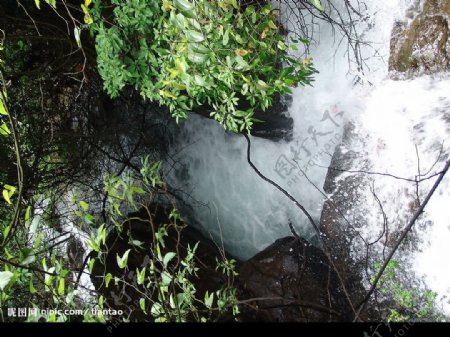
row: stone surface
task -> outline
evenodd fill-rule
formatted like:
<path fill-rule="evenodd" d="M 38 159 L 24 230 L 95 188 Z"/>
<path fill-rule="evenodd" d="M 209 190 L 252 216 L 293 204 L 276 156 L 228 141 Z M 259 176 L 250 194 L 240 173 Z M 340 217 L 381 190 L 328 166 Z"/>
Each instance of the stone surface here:
<path fill-rule="evenodd" d="M 247 321 L 294 322 L 317 322 L 351 320 L 351 312 L 337 279 L 336 275 L 328 265 L 326 255 L 318 248 L 313 246 L 304 240 L 293 237 L 286 237 L 278 240 L 246 262 L 241 266 L 239 279 L 243 294 L 241 298 L 246 299 L 258 298 L 260 300 L 250 301 L 252 309 L 244 309 L 242 320 Z"/>
<path fill-rule="evenodd" d="M 389 61 L 389 68 L 394 78 L 404 75 L 407 77 L 418 75 L 423 73 L 428 74 L 450 70 L 450 32 L 449 28 L 450 18 L 450 2 L 447 0 L 425 0 L 422 9 L 418 8 L 411 8 L 406 16 L 413 19 L 410 23 L 402 22 L 398 22 L 394 28 L 392 33 L 391 44 L 391 53 Z M 418 13 L 414 18 L 414 12 L 418 9 Z"/>
<path fill-rule="evenodd" d="M 269 139 L 275 141 L 283 140 L 288 141 L 292 140 L 293 136 L 293 119 L 286 114 L 290 103 L 292 99 L 289 97 L 281 98 L 279 96 L 274 98 L 273 105 L 265 111 L 258 110 L 255 114 L 255 118 L 264 121 L 261 123 L 255 123 L 253 126 L 252 135 L 258 137 Z"/>
<path fill-rule="evenodd" d="M 362 159 L 367 157 L 365 142 L 357 133 L 354 124 L 348 123 L 344 128 L 343 136 L 333 155 L 323 188 L 328 197 L 323 206 L 319 227 L 323 241 L 339 272 L 342 277 L 345 287 L 351 295 L 352 304 L 358 304 L 366 294 L 361 276 L 365 267 L 365 260 L 354 260 L 352 252 L 353 247 L 364 247 L 364 243 L 361 238 L 357 227 L 365 223 L 365 215 L 354 211 L 354 207 L 363 201 L 361 194 L 368 183 L 365 173 L 357 173 L 345 174 L 345 170 L 354 170 L 355 160 L 358 160 L 358 167 L 360 171 L 368 170 L 370 163 Z M 360 316 L 363 320 L 377 319 L 377 314 L 374 310 L 370 309 L 363 312 Z"/>
<path fill-rule="evenodd" d="M 293 134 L 293 119 L 287 115 L 287 111 L 292 98 L 288 96 L 286 97 L 274 96 L 272 105 L 265 111 L 257 110 L 255 111 L 254 118 L 262 121 L 253 123 L 251 134 L 254 136 L 276 141 L 284 140 L 288 141 L 292 140 Z M 192 112 L 207 118 L 211 118 L 210 115 L 211 109 L 206 106 L 198 107 Z M 241 104 L 237 108 L 244 111 L 250 107 L 244 100 L 241 100 Z"/>

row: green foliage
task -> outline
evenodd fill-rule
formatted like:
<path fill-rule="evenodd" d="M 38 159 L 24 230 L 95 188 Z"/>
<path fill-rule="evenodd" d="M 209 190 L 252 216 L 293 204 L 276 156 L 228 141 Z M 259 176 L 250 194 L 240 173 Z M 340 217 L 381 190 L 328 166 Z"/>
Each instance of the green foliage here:
<path fill-rule="evenodd" d="M 161 187 L 163 183 L 159 173 L 160 163 L 151 163 L 145 157 L 139 179 L 135 179 L 126 174 L 122 177 L 115 176 L 106 178 L 108 193 L 108 201 L 106 207 L 108 224 L 112 224 L 123 235 L 128 235 L 131 248 L 115 256 L 117 266 L 123 271 L 123 275 L 114 275 L 107 273 L 103 275 L 105 287 L 117 285 L 131 286 L 139 290 L 141 295 L 134 310 L 140 310 L 148 316 L 151 321 L 162 322 L 206 321 L 230 310 L 234 315 L 239 313 L 236 290 L 232 285 L 236 273 L 234 260 L 219 260 L 217 268 L 221 269 L 228 280 L 220 289 L 211 289 L 200 299 L 195 284 L 198 269 L 196 252 L 198 245 L 188 246 L 185 253 L 179 254 L 178 248 L 169 251 L 167 241 L 172 230 L 180 231 L 184 225 L 178 212 L 173 208 L 169 216 L 170 222 L 159 226 L 155 233 L 153 247 L 142 247 L 143 243 L 132 238 L 130 234 L 121 229 L 126 218 L 122 213 L 145 206 L 147 197 L 153 193 L 155 187 Z M 33 217 L 31 207 L 27 207 L 23 215 L 26 232 L 16 232 L 14 241 L 21 245 L 10 244 L 3 252 L 14 265 L 4 263 L 4 270 L 0 272 L 0 302 L 2 306 L 20 307 L 50 308 L 56 312 L 48 314 L 35 313 L 28 316 L 27 321 L 64 322 L 68 321 L 105 322 L 113 318 L 102 313 L 101 309 L 110 307 L 107 299 L 100 295 L 94 302 L 80 299 L 67 259 L 57 250 L 46 248 L 52 244 L 47 241 L 45 232 L 52 228 L 51 220 L 39 215 Z M 73 208 L 71 216 L 78 218 L 81 223 L 88 221 L 92 230 L 87 246 L 98 254 L 86 263 L 91 274 L 95 264 L 102 264 L 109 249 L 106 244 L 107 232 L 107 225 L 103 224 L 94 230 L 96 219 L 85 218 L 92 206 L 75 195 L 72 199 Z M 142 252 L 143 248 L 152 250 L 151 258 L 148 264 L 136 270 L 131 270 L 129 266 L 129 258 L 132 252 Z M 59 313 L 55 311 L 81 310 L 77 315 L 68 315 Z M 136 275 L 132 285 L 126 275 Z M 114 319 L 127 319 L 124 317 L 114 317 Z M 51 202 L 47 207 L 53 207 Z"/>
<path fill-rule="evenodd" d="M 133 85 L 147 98 L 168 107 L 175 119 L 186 118 L 188 113 L 194 109 L 210 107 L 212 116 L 228 130 L 236 131 L 250 130 L 254 121 L 253 115 L 257 109 L 266 109 L 271 105 L 274 95 L 288 93 L 292 86 L 310 84 L 312 75 L 315 71 L 308 60 L 299 61 L 291 56 L 277 25 L 277 15 L 270 5 L 259 8 L 248 6 L 243 10 L 235 0 L 208 1 L 170 0 L 158 1 L 132 0 L 128 1 L 110 0 L 114 8 L 112 17 L 102 18 L 101 1 L 96 1 L 92 10 L 94 21 L 92 29 L 96 34 L 96 47 L 98 55 L 98 68 L 109 95 L 117 96 L 125 85 Z"/>
<path fill-rule="evenodd" d="M 1 50 L 2 69 L 7 75 L 7 81 L 1 81 L 0 110 L 0 153 L 1 157 L 0 186 L 2 193 L 0 205 L 0 307 L 24 308 L 33 307 L 37 309 L 50 308 L 54 310 L 81 309 L 86 311 L 75 315 L 37 313 L 28 317 L 27 321 L 96 321 L 103 322 L 112 318 L 102 314 L 94 315 L 89 310 L 108 306 L 107 300 L 102 297 L 86 299 L 81 297 L 74 278 L 77 274 L 67 257 L 65 242 L 57 207 L 67 190 L 64 172 L 70 151 L 61 151 L 58 123 L 65 124 L 59 113 L 49 114 L 44 108 L 43 90 L 46 94 L 45 79 L 52 77 L 54 73 L 41 73 L 36 61 L 34 51 L 40 50 L 38 42 L 23 41 L 8 42 L 8 48 Z M 176 250 L 164 251 L 170 228 L 182 221 L 175 209 L 170 216 L 170 222 L 161 226 L 157 231 L 152 271 L 150 267 L 138 269 L 136 283 L 146 288 L 138 306 L 154 320 L 167 321 L 208 320 L 214 313 L 229 310 L 238 313 L 236 294 L 231 281 L 226 283 L 222 289 L 212 289 L 204 299 L 197 298 L 194 281 L 197 276 L 196 246 L 189 248 L 186 256 L 179 256 Z M 154 190 L 163 186 L 163 181 L 159 174 L 160 163 L 150 163 L 147 157 L 142 162 L 141 176 L 136 181 L 128 172 L 119 177 L 113 176 L 105 180 L 105 191 L 108 195 L 106 206 L 106 223 L 99 223 L 96 207 L 85 193 L 73 197 L 65 215 L 86 231 L 89 238 L 86 245 L 101 256 L 105 253 L 107 229 L 114 226 L 120 229 L 128 212 L 146 204 Z M 125 273 L 129 272 L 129 254 L 136 249 L 141 249 L 143 243 L 129 237 L 133 249 L 116 257 L 118 265 Z M 14 176 L 18 168 L 26 172 L 27 193 L 19 194 L 22 178 Z M 110 286 L 115 283 L 126 283 L 125 279 L 107 274 L 104 281 Z M 86 264 L 90 273 L 100 261 L 92 258 Z M 25 320 L 25 318 L 0 316 L 0 320 Z M 14 145 L 14 131 L 21 137 L 18 145 Z M 8 99 L 4 83 L 12 83 Z M 84 169 L 84 164 L 77 163 L 77 173 Z M 53 179 L 61 179 L 62 183 L 46 184 Z M 28 206 L 34 202 L 39 202 L 41 207 L 36 207 Z M 30 77 L 29 72 L 33 66 L 35 77 Z M 53 7 L 59 5 L 56 1 L 47 3 Z M 91 4 L 85 1 L 84 5 L 91 11 Z M 157 298 L 150 296 L 155 290 L 159 294 Z M 52 88 L 52 97 L 59 93 Z"/>
<path fill-rule="evenodd" d="M 378 290 L 381 295 L 390 301 L 388 312 L 386 316 L 386 320 L 395 322 L 402 321 L 408 321 L 435 320 L 437 321 L 448 320 L 439 310 L 437 301 L 438 299 L 438 294 L 428 289 L 424 289 L 407 284 L 408 281 L 402 280 L 401 276 L 403 272 L 400 264 L 394 260 L 390 260 L 385 271 L 378 284 Z M 381 262 L 374 263 L 374 270 L 381 268 Z M 372 277 L 370 282 L 374 282 L 374 277 Z"/>
<path fill-rule="evenodd" d="M 322 4 L 321 0 L 312 0 L 312 3 L 318 10 L 323 11 L 324 9 L 323 5 Z"/>
<path fill-rule="evenodd" d="M 169 215 L 170 223 L 161 224 L 155 229 L 153 245 L 145 248 L 151 250 L 149 264 L 131 271 L 128 263 L 131 251 L 142 252 L 142 242 L 133 239 L 130 234 L 123 231 L 123 218 L 121 210 L 126 205 L 135 209 L 146 207 L 144 203 L 135 201 L 143 194 L 151 194 L 155 186 L 161 187 L 162 181 L 159 172 L 160 162 L 150 163 L 146 157 L 142 162 L 141 177 L 136 181 L 128 175 L 124 177 L 108 177 L 106 185 L 108 186 L 108 218 L 113 220 L 117 230 L 124 235 L 129 235 L 129 242 L 134 247 L 115 257 L 117 265 L 125 274 L 130 273 L 135 276 L 132 285 L 130 279 L 117 277 L 107 273 L 103 276 L 106 287 L 110 287 L 112 278 L 116 285 L 130 286 L 141 294 L 137 307 L 155 322 L 178 322 L 195 321 L 204 322 L 229 310 L 236 316 L 239 312 L 236 289 L 232 285 L 234 276 L 236 276 L 236 261 L 225 259 L 217 261 L 217 269 L 220 269 L 228 281 L 221 289 L 210 289 L 203 298 L 199 297 L 195 284 L 198 268 L 196 258 L 198 243 L 192 247 L 188 244 L 185 253 L 180 253 L 178 244 L 170 251 L 168 243 L 170 232 L 179 233 L 184 225 L 178 212 L 173 208 Z M 100 253 L 97 258 L 100 264 L 109 248 L 105 246 L 105 232 L 99 229 L 97 234 L 92 236 L 90 246 Z M 149 226 L 154 222 L 149 221 Z"/>

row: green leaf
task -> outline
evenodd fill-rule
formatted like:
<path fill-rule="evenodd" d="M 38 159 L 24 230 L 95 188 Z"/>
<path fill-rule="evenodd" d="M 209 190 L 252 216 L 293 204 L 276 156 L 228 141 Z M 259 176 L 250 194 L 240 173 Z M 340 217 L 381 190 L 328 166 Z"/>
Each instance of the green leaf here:
<path fill-rule="evenodd" d="M 181 75 L 186 73 L 187 66 L 184 59 L 179 58 L 175 60 L 175 67 Z M 142 193 L 146 193 L 143 191 L 142 189 Z"/>
<path fill-rule="evenodd" d="M 189 30 L 187 31 L 186 32 L 186 36 L 189 42 L 200 42 L 204 41 L 204 37 L 202 33 L 193 30 Z"/>
<path fill-rule="evenodd" d="M 5 135 L 5 136 L 10 134 L 11 132 L 6 124 L 7 123 L 4 123 L 0 125 L 0 134 Z"/>
<path fill-rule="evenodd" d="M 161 273 L 161 278 L 162 284 L 163 286 L 167 286 L 170 285 L 170 284 L 172 280 L 173 279 L 171 275 L 165 271 Z"/>
<path fill-rule="evenodd" d="M 105 283 L 107 289 L 112 278 L 112 274 L 110 273 L 108 273 L 105 278 Z"/>
<path fill-rule="evenodd" d="M 31 256 L 27 256 L 21 263 L 21 264 L 26 266 L 27 265 L 34 262 L 36 259 L 35 255 L 29 255 Z"/>
<path fill-rule="evenodd" d="M 174 26 L 181 30 L 184 30 L 185 24 L 185 17 L 181 14 L 180 13 L 175 15 L 173 11 L 172 11 L 170 15 L 169 22 Z"/>
<path fill-rule="evenodd" d="M 169 253 L 166 253 L 163 259 L 163 263 L 164 267 L 167 267 L 168 263 L 176 256 L 176 253 L 172 252 L 167 252 Z"/>
<path fill-rule="evenodd" d="M 127 266 L 129 251 L 130 253 L 131 249 L 128 249 L 121 258 L 117 253 L 117 260 L 118 266 L 122 269 L 126 267 Z"/>
<path fill-rule="evenodd" d="M 207 308 L 211 308 L 213 303 L 214 297 L 214 293 L 209 294 L 208 291 L 206 291 L 205 296 L 205 306 L 206 304 Z"/>
<path fill-rule="evenodd" d="M 76 25 L 74 28 L 74 35 L 76 42 L 78 46 L 79 47 L 81 48 L 80 31 L 80 30 Z"/>
<path fill-rule="evenodd" d="M 4 199 L 8 204 L 12 204 L 11 200 L 10 199 L 10 192 L 8 190 L 4 189 L 2 193 Z"/>
<path fill-rule="evenodd" d="M 199 75 L 195 74 L 197 75 L 194 75 L 194 80 L 196 85 L 203 87 L 207 85 L 207 84 L 203 77 Z"/>
<path fill-rule="evenodd" d="M 35 255 L 33 253 L 32 249 L 28 248 L 23 248 L 20 253 L 20 260 L 22 265 L 27 265 L 34 262 L 36 259 Z"/>
<path fill-rule="evenodd" d="M 0 272 L 0 290 L 2 290 L 3 291 L 7 285 L 8 285 L 14 274 L 12 272 L 8 271 L 3 271 L 5 272 Z"/>
<path fill-rule="evenodd" d="M 98 235 L 101 239 L 101 241 L 104 245 L 105 244 L 106 238 L 106 229 L 104 224 L 103 224 L 98 228 L 97 233 L 98 231 Z"/>
<path fill-rule="evenodd" d="M 64 278 L 60 278 L 59 281 L 58 290 L 58 294 L 62 296 L 63 294 L 64 296 L 65 288 L 65 282 Z"/>
<path fill-rule="evenodd" d="M 0 114 L 3 115 L 8 115 L 8 114 L 5 107 L 2 99 L 0 99 Z"/>
<path fill-rule="evenodd" d="M 139 301 L 139 303 L 141 310 L 145 313 L 146 313 L 145 306 L 145 298 L 141 298 Z"/>
<path fill-rule="evenodd" d="M 173 0 L 173 4 L 185 17 L 190 18 L 194 18 L 196 17 L 195 13 L 195 9 L 194 5 L 190 2 L 186 0 Z"/>
<path fill-rule="evenodd" d="M 85 214 L 84 218 L 85 222 L 89 224 L 93 224 L 95 219 L 93 215 L 89 214 Z"/>
<path fill-rule="evenodd" d="M 324 11 L 324 8 L 321 2 L 321 0 L 312 0 L 312 3 L 318 10 L 323 11 Z"/>
<path fill-rule="evenodd" d="M 229 30 L 227 29 L 224 34 L 223 36 L 223 40 L 222 41 L 224 46 L 226 46 L 228 44 L 229 40 Z"/>
<path fill-rule="evenodd" d="M 275 29 L 279 29 L 278 28 L 274 23 L 271 19 L 268 23 L 269 28 L 277 30 Z"/>
<path fill-rule="evenodd" d="M 91 235 L 89 242 L 88 240 L 88 245 L 91 250 L 98 252 L 100 251 L 100 246 L 95 236 Z"/>
<path fill-rule="evenodd" d="M 40 0 L 35 0 L 35 4 L 38 9 L 40 9 Z"/>
<path fill-rule="evenodd" d="M 188 59 L 192 62 L 198 64 L 203 64 L 208 59 L 208 55 L 198 53 L 191 51 L 189 51 L 188 55 Z"/>
<path fill-rule="evenodd" d="M 173 5 L 179 10 L 188 12 L 193 10 L 194 9 L 194 5 L 188 1 L 184 0 L 173 0 Z"/>
<path fill-rule="evenodd" d="M 159 244 L 156 245 L 157 256 L 160 261 L 162 260 L 162 256 Z"/>
<path fill-rule="evenodd" d="M 40 246 L 40 244 L 42 240 L 44 234 L 42 233 L 44 232 L 39 232 L 33 245 L 33 246 L 35 249 Z M 36 222 L 39 223 L 39 221 Z"/>
<path fill-rule="evenodd" d="M 25 227 L 28 229 L 30 225 L 31 214 L 32 208 L 31 206 L 28 206 L 26 210 L 25 217 Z"/>
<path fill-rule="evenodd" d="M 240 44 L 244 44 L 244 40 L 242 38 L 239 34 L 234 34 L 234 37 L 237 43 L 238 42 Z"/>
<path fill-rule="evenodd" d="M 160 90 L 159 93 L 161 96 L 166 97 L 173 99 L 175 99 L 176 101 L 177 96 L 176 96 L 172 93 L 168 91 L 164 90 Z"/>
<path fill-rule="evenodd" d="M 95 261 L 95 257 L 94 259 L 90 259 L 89 261 L 88 268 L 89 272 L 92 273 L 92 271 Z"/>
<path fill-rule="evenodd" d="M 181 11 L 181 12 L 185 17 L 193 19 L 196 18 L 196 15 L 194 10 L 190 10 L 192 11 Z"/>
<path fill-rule="evenodd" d="M 80 205 L 83 209 L 84 210 L 86 211 L 89 210 L 89 204 L 84 201 L 80 201 L 80 203 L 79 201 Z"/>
<path fill-rule="evenodd" d="M 234 113 L 235 116 L 241 117 L 245 117 L 250 114 L 249 113 L 249 112 L 244 110 L 236 110 Z"/>
<path fill-rule="evenodd" d="M 4 239 L 6 239 L 10 231 L 11 227 L 12 226 L 7 226 L 4 230 L 3 235 Z"/>
<path fill-rule="evenodd" d="M 169 303 L 171 308 L 174 309 L 176 308 L 176 305 L 172 294 L 170 294 L 169 299 Z"/>
<path fill-rule="evenodd" d="M 261 80 L 258 80 L 256 87 L 260 90 L 264 91 L 268 89 L 268 87 L 267 83 Z"/>
<path fill-rule="evenodd" d="M 141 285 L 144 283 L 145 277 L 145 268 L 142 269 L 142 271 L 139 271 L 138 267 L 137 270 L 137 282 L 140 286 Z"/>
<path fill-rule="evenodd" d="M 287 47 L 283 41 L 278 41 L 277 46 L 279 49 L 283 51 L 287 49 Z"/>
<path fill-rule="evenodd" d="M 202 54 L 208 54 L 210 51 L 210 49 L 209 49 L 202 44 L 200 43 L 189 43 L 189 49 L 194 52 Z"/>
<path fill-rule="evenodd" d="M 30 277 L 29 285 L 29 289 L 31 294 L 33 294 L 37 293 L 37 291 L 34 286 L 33 283 L 32 279 Z"/>
<path fill-rule="evenodd" d="M 134 246 L 138 246 L 136 247 L 142 248 L 143 244 L 144 244 L 144 242 L 137 240 L 131 240 L 131 242 L 130 243 Z"/>

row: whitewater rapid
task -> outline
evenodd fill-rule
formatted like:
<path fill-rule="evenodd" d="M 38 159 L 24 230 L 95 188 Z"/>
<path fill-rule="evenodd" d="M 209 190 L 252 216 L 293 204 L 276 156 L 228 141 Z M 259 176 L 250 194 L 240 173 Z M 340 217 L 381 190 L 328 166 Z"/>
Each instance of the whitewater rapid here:
<path fill-rule="evenodd" d="M 339 43 L 343 34 L 326 23 L 321 22 L 309 52 L 305 57 L 312 57 L 315 66 L 319 72 L 315 77 L 313 87 L 301 87 L 293 89 L 291 105 L 286 113 L 294 119 L 294 139 L 290 142 L 278 142 L 252 137 L 252 160 L 261 172 L 281 186 L 302 203 L 315 220 L 319 220 L 324 197 L 309 181 L 322 188 L 328 170 L 317 166 L 328 167 L 335 147 L 340 141 L 343 125 L 353 116 L 361 114 L 364 94 L 370 89 L 367 77 L 374 83 L 388 74 L 386 62 L 389 52 L 389 37 L 395 13 L 403 10 L 392 2 L 391 8 L 383 1 L 378 1 L 367 13 L 371 18 L 371 22 L 361 22 L 361 30 L 367 30 L 370 24 L 378 28 L 366 34 L 374 38 L 371 43 L 378 49 L 378 55 L 367 61 L 371 69 L 370 73 L 365 75 L 364 85 L 354 86 L 355 75 L 363 76 L 350 68 L 346 42 Z M 174 163 L 168 175 L 169 184 L 174 188 L 186 191 L 191 209 L 185 209 L 184 214 L 193 222 L 201 225 L 205 233 L 220 243 L 222 237 L 227 250 L 239 258 L 247 259 L 280 237 L 291 235 L 287 222 L 292 222 L 298 233 L 306 238 L 313 238 L 314 232 L 306 217 L 283 195 L 276 188 L 261 180 L 247 163 L 245 139 L 241 136 L 228 134 L 215 121 L 193 115 L 179 126 L 178 146 L 172 149 Z M 292 20 L 290 9 L 286 6 L 280 6 L 281 21 L 285 20 L 288 29 L 295 32 L 296 27 Z M 368 50 L 368 55 L 372 54 L 374 50 Z"/>
<path fill-rule="evenodd" d="M 366 148 L 361 150 L 361 158 L 352 163 L 354 169 L 359 169 L 364 161 L 369 162 L 372 170 L 414 179 L 418 165 L 421 173 L 439 169 L 448 157 L 446 140 L 450 139 L 450 78 L 448 74 L 422 76 L 409 80 L 391 80 L 388 73 L 389 44 L 394 20 L 405 20 L 405 11 L 414 1 L 403 0 L 367 1 L 366 20 L 356 25 L 363 39 L 371 44 L 361 49 L 367 64 L 363 74 L 355 68 L 345 43 L 340 43 L 342 36 L 325 22 L 317 22 L 318 31 L 308 53 L 318 70 L 313 87 L 295 88 L 292 95 L 292 103 L 287 112 L 294 120 L 294 139 L 289 142 L 276 142 L 252 137 L 252 160 L 263 174 L 284 188 L 305 206 L 315 220 L 319 220 L 324 199 L 317 189 L 322 189 L 334 149 L 341 140 L 344 126 L 349 120 L 353 122 L 359 135 L 365 140 Z M 304 215 L 279 191 L 259 178 L 246 161 L 246 141 L 242 136 L 226 134 L 214 121 L 192 115 L 179 129 L 178 144 L 172 149 L 174 162 L 168 175 L 169 184 L 186 192 L 186 202 L 191 206 L 183 208 L 183 214 L 195 225 L 200 226 L 206 235 L 225 247 L 230 253 L 242 259 L 247 259 L 279 238 L 291 234 L 287 224 L 291 222 L 299 234 L 314 242 L 314 232 Z M 450 271 L 445 267 L 450 253 L 450 214 L 447 210 L 450 202 L 450 178 L 446 177 L 428 206 L 425 214 L 415 230 L 416 243 L 413 250 L 404 249 L 394 257 L 409 268 L 408 277 L 422 278 L 428 287 L 439 294 L 444 309 L 450 314 L 450 304 L 442 296 L 450 296 Z M 411 215 L 411 196 L 416 193 L 410 183 L 378 176 L 374 179 L 377 194 L 383 204 L 393 232 L 403 229 Z M 364 215 L 366 222 L 357 229 L 369 241 L 380 234 L 381 215 L 369 189 L 361 187 L 361 192 L 365 201 L 352 211 Z M 281 6 L 281 16 L 289 30 L 295 30 L 288 8 Z M 422 199 L 433 182 L 432 178 L 420 184 L 419 194 Z M 372 248 L 373 260 L 382 259 L 382 242 Z M 433 167 L 442 148 L 441 157 Z M 355 246 L 356 256 L 361 249 Z M 355 78 L 362 79 L 356 85 Z"/>

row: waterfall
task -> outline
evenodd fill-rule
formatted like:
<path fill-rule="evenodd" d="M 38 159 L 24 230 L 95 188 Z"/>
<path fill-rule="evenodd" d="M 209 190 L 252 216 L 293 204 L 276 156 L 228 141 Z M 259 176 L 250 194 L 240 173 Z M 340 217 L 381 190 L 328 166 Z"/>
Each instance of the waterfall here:
<path fill-rule="evenodd" d="M 192 207 L 183 213 L 194 223 L 199 222 L 206 234 L 221 242 L 221 236 L 228 251 L 243 259 L 249 258 L 278 238 L 291 234 L 288 225 L 289 220 L 303 237 L 313 239 L 313 229 L 304 215 L 283 195 L 274 187 L 260 179 L 246 162 L 246 141 L 242 136 L 228 134 L 214 121 L 191 115 L 189 119 L 181 124 L 178 133 L 178 146 L 172 149 L 175 164 L 168 177 L 173 188 L 178 188 L 190 194 L 187 201 Z M 292 103 L 287 112 L 294 120 L 294 139 L 289 142 L 274 142 L 252 136 L 252 160 L 264 175 L 276 182 L 301 202 L 317 221 L 320 217 L 324 197 L 309 181 L 322 188 L 334 148 L 340 141 L 343 125 L 350 117 L 362 113 L 362 92 L 368 90 L 368 85 L 353 86 L 354 76 L 362 74 L 349 72 L 349 59 L 345 42 L 340 44 L 343 34 L 326 22 L 319 22 L 309 52 L 318 71 L 313 87 L 300 87 L 293 90 Z M 367 34 L 376 38 L 375 44 L 379 54 L 366 62 L 374 69 L 369 75 L 379 78 L 387 73 L 386 61 L 389 53 L 389 39 L 394 9 L 400 11 L 395 1 L 389 5 L 382 1 L 376 1 L 376 6 L 370 7 L 371 20 L 382 21 Z M 281 19 L 293 34 L 297 33 L 292 25 L 292 13 L 287 6 L 280 6 Z M 361 23 L 361 29 L 367 29 L 368 23 Z"/>
<path fill-rule="evenodd" d="M 364 19 L 355 24 L 360 37 L 371 44 L 361 47 L 362 58 L 366 61 L 363 73 L 355 65 L 355 60 L 342 41 L 342 33 L 326 22 L 316 20 L 314 39 L 310 47 L 309 54 L 319 72 L 312 87 L 293 89 L 292 102 L 287 112 L 294 120 L 294 136 L 292 140 L 278 142 L 252 137 L 252 160 L 261 172 L 288 191 L 308 210 L 315 219 L 319 220 L 324 199 L 321 193 L 332 155 L 342 136 L 344 124 L 350 120 L 354 123 L 360 139 L 364 139 L 365 148 L 357 149 L 360 156 L 351 166 L 356 170 L 361 167 L 363 162 L 370 163 L 370 170 L 414 179 L 418 166 L 421 173 L 438 171 L 449 154 L 446 142 L 450 135 L 450 76 L 444 73 L 407 80 L 393 80 L 388 77 L 389 44 L 395 19 L 412 20 L 405 17 L 406 8 L 419 1 L 397 0 L 370 0 L 363 14 Z M 216 122 L 192 115 L 178 130 L 178 144 L 172 148 L 172 162 L 168 175 L 170 185 L 185 192 L 185 200 L 189 207 L 182 207 L 184 216 L 210 236 L 219 244 L 223 242 L 226 249 L 232 254 L 242 259 L 247 259 L 277 239 L 291 234 L 287 223 L 292 222 L 299 235 L 314 242 L 314 231 L 304 215 L 276 188 L 260 179 L 247 163 L 245 139 L 241 136 L 228 134 Z M 447 176 L 428 206 L 415 231 L 416 241 L 413 248 L 400 250 L 394 258 L 407 265 L 411 274 L 424 279 L 427 286 L 441 295 L 450 294 L 450 271 L 443 270 L 450 252 L 450 230 L 448 206 L 450 199 L 450 180 Z M 394 232 L 403 229 L 411 215 L 410 195 L 415 193 L 412 183 L 381 176 L 371 179 Z M 368 241 L 379 235 L 383 220 L 369 188 L 361 187 L 362 202 L 351 207 L 353 213 L 363 215 L 365 223 L 359 225 L 358 230 Z M 280 5 L 281 18 L 291 33 L 298 33 L 289 6 Z M 372 247 L 372 260 L 382 260 L 384 247 L 382 241 Z M 419 196 L 423 199 L 434 180 L 430 179 L 420 184 Z M 355 258 L 361 257 L 362 247 L 353 247 Z M 449 313 L 450 304 L 442 303 Z M 338 8 L 344 2 L 334 1 Z"/>

